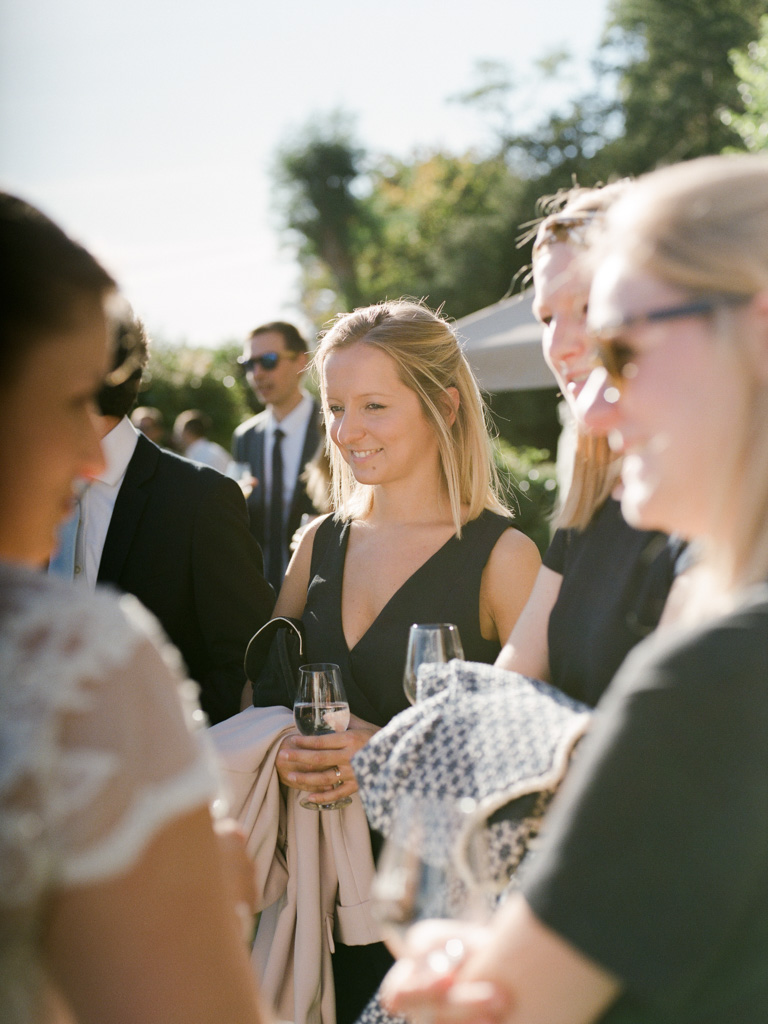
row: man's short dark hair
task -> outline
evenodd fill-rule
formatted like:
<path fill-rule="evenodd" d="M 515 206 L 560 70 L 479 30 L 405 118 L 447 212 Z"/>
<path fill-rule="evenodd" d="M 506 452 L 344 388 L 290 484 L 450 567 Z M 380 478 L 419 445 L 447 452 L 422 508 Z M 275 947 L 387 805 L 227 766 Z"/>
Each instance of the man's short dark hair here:
<path fill-rule="evenodd" d="M 111 373 L 97 395 L 97 405 L 100 415 L 122 417 L 128 415 L 137 401 L 143 371 L 147 364 L 149 342 L 143 323 L 136 317 L 125 317 L 118 322 L 116 330 L 115 354 Z"/>
<path fill-rule="evenodd" d="M 50 336 L 78 324 L 78 303 L 85 301 L 101 302 L 115 287 L 115 281 L 92 256 L 41 212 L 20 198 L 0 191 L 0 379 L 7 381 L 25 348 L 46 335 Z"/>
<path fill-rule="evenodd" d="M 308 352 L 309 347 L 307 342 L 295 326 L 287 322 L 281 321 L 276 321 L 264 324 L 251 331 L 248 341 L 262 334 L 273 332 L 277 332 L 283 337 L 286 350 L 300 353 L 304 353 Z"/>
<path fill-rule="evenodd" d="M 200 410 L 193 409 L 184 411 L 177 416 L 174 425 L 174 430 L 180 432 L 187 431 L 196 438 L 207 438 L 212 426 L 211 418 L 204 412 Z"/>
<path fill-rule="evenodd" d="M 162 429 L 164 425 L 164 420 L 162 412 L 158 408 L 150 406 L 142 406 L 134 409 L 131 417 L 135 426 L 138 426 L 138 420 L 146 419 L 159 428 Z"/>

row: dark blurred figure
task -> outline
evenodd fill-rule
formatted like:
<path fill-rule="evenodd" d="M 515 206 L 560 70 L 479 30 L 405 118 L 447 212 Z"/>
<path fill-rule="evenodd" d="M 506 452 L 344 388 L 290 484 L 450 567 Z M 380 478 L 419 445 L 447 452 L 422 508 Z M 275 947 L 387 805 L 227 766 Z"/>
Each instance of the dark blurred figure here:
<path fill-rule="evenodd" d="M 270 616 L 275 597 L 264 577 L 261 551 L 250 533 L 244 498 L 238 485 L 221 474 L 162 449 L 136 430 L 128 416 L 137 396 L 149 346 L 142 324 L 134 320 L 121 325 L 116 366 L 128 357 L 135 369 L 122 383 L 105 385 L 98 394 L 99 427 L 107 467 L 85 490 L 74 561 L 74 578 L 93 588 L 98 583 L 111 583 L 136 596 L 154 613 L 182 655 L 191 676 L 201 686 L 201 704 L 213 724 L 238 712 L 245 677 L 243 667 L 244 651 L 251 636 Z"/>
<path fill-rule="evenodd" d="M 162 412 L 155 407 L 143 406 L 135 408 L 131 416 L 131 421 L 135 427 L 156 444 L 163 447 L 167 446 L 167 440 Z"/>
<path fill-rule="evenodd" d="M 103 588 L 94 593 L 41 572 L 54 550 L 59 522 L 73 511 L 75 481 L 100 475 L 106 464 L 94 426 L 93 401 L 112 356 L 108 314 L 114 297 L 115 283 L 91 255 L 25 201 L 0 192 L 0 576 L 0 878 L 0 1020 L 5 1024 L 194 1022 L 198 1024 L 260 1024 L 267 1019 L 259 1010 L 235 903 L 246 898 L 228 864 L 232 830 L 217 848 L 209 808 L 219 788 L 209 759 L 190 730 L 199 715 L 190 686 L 179 673 L 179 660 L 148 613 L 132 598 Z"/>
<path fill-rule="evenodd" d="M 222 473 L 226 473 L 232 461 L 229 455 L 223 447 L 207 438 L 212 426 L 211 418 L 201 410 L 191 409 L 180 413 L 175 420 L 173 434 L 176 447 L 189 459 L 217 470 Z"/>

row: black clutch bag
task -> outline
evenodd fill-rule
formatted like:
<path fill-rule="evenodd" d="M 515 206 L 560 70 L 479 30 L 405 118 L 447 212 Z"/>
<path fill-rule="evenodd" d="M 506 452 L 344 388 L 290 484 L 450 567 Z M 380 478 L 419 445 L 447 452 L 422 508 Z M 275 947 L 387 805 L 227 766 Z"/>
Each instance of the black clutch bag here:
<path fill-rule="evenodd" d="M 251 639 L 246 650 L 244 665 L 247 678 L 251 681 L 253 689 L 253 705 L 257 707 L 268 707 L 278 705 L 292 708 L 297 690 L 299 667 L 305 660 L 304 654 L 305 644 L 302 620 L 285 617 L 277 617 L 264 624 Z"/>

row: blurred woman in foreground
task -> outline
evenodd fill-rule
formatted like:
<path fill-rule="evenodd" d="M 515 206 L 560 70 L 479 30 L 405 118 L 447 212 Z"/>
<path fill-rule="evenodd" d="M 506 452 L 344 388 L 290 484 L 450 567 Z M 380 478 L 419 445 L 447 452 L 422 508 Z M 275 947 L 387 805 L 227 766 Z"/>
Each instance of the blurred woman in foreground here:
<path fill-rule="evenodd" d="M 200 713 L 193 689 L 184 715 L 180 661 L 147 612 L 133 599 L 103 592 L 93 595 L 40 572 L 52 553 L 58 523 L 73 511 L 75 479 L 96 475 L 104 465 L 91 414 L 110 357 L 105 306 L 115 284 L 91 256 L 30 205 L 0 193 L 0 437 L 0 632 L 0 994 L 0 1019 L 9 1024 L 119 1021 L 123 1024 L 257 1022 L 261 1019 L 243 941 L 208 809 L 217 783 L 190 728 Z"/>
<path fill-rule="evenodd" d="M 396 1012 L 442 1021 L 718 1023 L 768 1020 L 768 585 L 768 160 L 755 157 L 712 157 L 661 170 L 643 178 L 610 212 L 590 297 L 589 321 L 605 368 L 594 370 L 581 399 L 612 428 L 612 444 L 622 455 L 622 511 L 635 526 L 676 531 L 701 543 L 687 626 L 659 633 L 631 653 L 599 708 L 594 727 L 548 817 L 546 837 L 522 884 L 522 893 L 508 902 L 487 930 L 430 922 L 411 936 L 411 957 L 396 966 L 386 982 L 389 1006 Z M 436 973 L 434 952 L 459 935 L 465 955 L 454 969 Z"/>

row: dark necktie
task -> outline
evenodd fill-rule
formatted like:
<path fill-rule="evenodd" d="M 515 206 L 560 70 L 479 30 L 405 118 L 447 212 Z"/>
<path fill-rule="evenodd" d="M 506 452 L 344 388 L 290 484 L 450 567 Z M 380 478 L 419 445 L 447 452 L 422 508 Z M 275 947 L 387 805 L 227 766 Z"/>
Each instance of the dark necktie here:
<path fill-rule="evenodd" d="M 268 580 L 274 586 L 276 593 L 279 591 L 283 575 L 283 550 L 284 546 L 283 529 L 283 463 L 281 445 L 284 434 L 279 428 L 274 431 L 273 439 L 268 529 L 267 543 L 266 574 Z"/>

